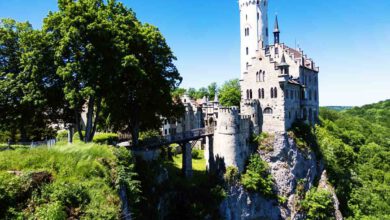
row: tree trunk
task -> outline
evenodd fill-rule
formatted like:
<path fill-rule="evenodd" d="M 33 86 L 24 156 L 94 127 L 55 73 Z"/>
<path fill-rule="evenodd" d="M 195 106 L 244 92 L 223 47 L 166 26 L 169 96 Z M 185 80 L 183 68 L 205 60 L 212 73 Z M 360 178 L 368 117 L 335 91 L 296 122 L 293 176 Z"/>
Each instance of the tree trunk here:
<path fill-rule="evenodd" d="M 80 140 L 83 140 L 84 138 L 83 133 L 82 135 L 82 130 L 81 126 L 80 119 L 81 118 L 80 113 L 77 112 L 77 110 L 75 110 L 75 116 L 76 124 L 79 135 Z"/>
<path fill-rule="evenodd" d="M 88 103 L 87 121 L 86 126 L 86 131 L 85 142 L 87 143 L 92 141 L 92 136 L 93 120 L 93 116 L 94 108 L 95 98 L 92 96 L 90 96 Z"/>
<path fill-rule="evenodd" d="M 96 104 L 97 104 L 96 110 L 94 123 L 91 136 L 91 142 L 95 134 L 97 127 L 98 122 L 100 118 L 99 116 L 101 109 L 101 105 L 102 99 L 103 98 L 99 97 Z"/>

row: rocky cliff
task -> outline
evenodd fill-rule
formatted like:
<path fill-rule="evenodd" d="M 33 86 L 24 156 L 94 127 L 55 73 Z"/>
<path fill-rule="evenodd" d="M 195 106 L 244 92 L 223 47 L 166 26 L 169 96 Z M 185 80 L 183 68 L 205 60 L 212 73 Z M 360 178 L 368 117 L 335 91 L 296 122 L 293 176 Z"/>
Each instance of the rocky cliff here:
<path fill-rule="evenodd" d="M 270 170 L 274 180 L 274 190 L 280 200 L 272 199 L 267 199 L 258 194 L 246 192 L 244 188 L 239 183 L 228 187 L 228 196 L 222 203 L 220 207 L 221 216 L 225 219 L 304 219 L 304 215 L 296 210 L 297 198 L 297 189 L 298 183 L 302 184 L 305 191 L 309 190 L 320 178 L 323 171 L 322 163 L 317 158 L 315 154 L 308 149 L 299 148 L 292 137 L 290 137 L 286 134 L 275 134 L 272 138 L 271 146 L 259 149 L 258 152 L 263 160 L 269 164 Z M 334 193 L 334 197 L 337 199 Z"/>

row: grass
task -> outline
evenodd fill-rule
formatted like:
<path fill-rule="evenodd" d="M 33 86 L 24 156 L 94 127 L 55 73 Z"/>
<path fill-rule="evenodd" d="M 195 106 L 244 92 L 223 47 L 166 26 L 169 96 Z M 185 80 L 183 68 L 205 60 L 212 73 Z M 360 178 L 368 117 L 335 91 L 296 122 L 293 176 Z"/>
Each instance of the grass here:
<path fill-rule="evenodd" d="M 192 166 L 194 171 L 206 171 L 206 161 L 204 157 L 204 150 L 199 150 L 201 153 L 199 157 L 199 158 L 194 159 L 193 157 L 192 161 Z M 175 167 L 176 167 L 180 169 L 182 168 L 182 154 L 179 154 L 173 157 Z"/>
<path fill-rule="evenodd" d="M 21 149 L 0 152 L 0 219 L 28 218 L 37 219 L 60 219 L 65 216 L 80 219 L 96 218 L 105 219 L 118 219 L 120 214 L 120 201 L 115 184 L 117 177 L 116 171 L 117 161 L 113 148 L 106 146 L 91 144 L 83 144 L 79 143 L 72 145 L 61 145 L 51 148 Z M 45 180 L 33 178 L 38 174 L 45 175 Z"/>

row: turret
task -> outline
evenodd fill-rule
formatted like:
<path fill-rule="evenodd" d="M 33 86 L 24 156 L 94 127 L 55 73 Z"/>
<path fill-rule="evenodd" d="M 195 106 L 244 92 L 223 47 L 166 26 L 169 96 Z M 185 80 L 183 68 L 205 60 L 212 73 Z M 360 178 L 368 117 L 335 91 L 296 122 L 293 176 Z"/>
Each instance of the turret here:
<path fill-rule="evenodd" d="M 280 33 L 278 21 L 278 17 L 276 15 L 275 20 L 274 29 L 273 34 L 274 32 L 274 43 L 275 45 L 280 43 Z"/>
<path fill-rule="evenodd" d="M 250 116 L 252 126 L 252 133 L 255 133 L 253 134 L 258 135 L 260 131 L 260 120 L 259 113 L 260 105 L 259 100 L 243 100 L 241 104 L 241 110 L 243 115 L 247 115 Z"/>
<path fill-rule="evenodd" d="M 241 74 L 244 74 L 251 63 L 252 57 L 256 56 L 257 51 L 268 48 L 269 43 L 267 38 L 269 37 L 267 7 L 268 9 L 268 0 L 239 0 L 240 16 L 241 47 Z"/>

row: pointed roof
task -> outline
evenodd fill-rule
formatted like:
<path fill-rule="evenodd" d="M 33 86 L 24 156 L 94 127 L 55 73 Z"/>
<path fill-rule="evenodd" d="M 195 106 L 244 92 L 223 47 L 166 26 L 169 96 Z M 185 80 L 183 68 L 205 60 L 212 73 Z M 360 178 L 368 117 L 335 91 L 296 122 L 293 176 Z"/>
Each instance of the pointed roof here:
<path fill-rule="evenodd" d="M 286 59 L 284 53 L 283 54 L 281 60 L 281 61 L 278 66 L 290 66 L 286 63 Z"/>
<path fill-rule="evenodd" d="M 276 14 L 275 18 L 274 31 L 274 33 L 280 33 L 278 21 L 278 18 Z"/>

